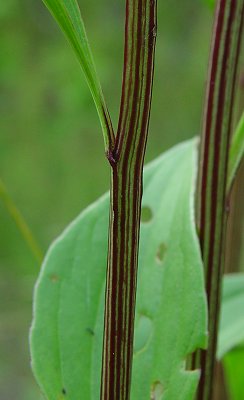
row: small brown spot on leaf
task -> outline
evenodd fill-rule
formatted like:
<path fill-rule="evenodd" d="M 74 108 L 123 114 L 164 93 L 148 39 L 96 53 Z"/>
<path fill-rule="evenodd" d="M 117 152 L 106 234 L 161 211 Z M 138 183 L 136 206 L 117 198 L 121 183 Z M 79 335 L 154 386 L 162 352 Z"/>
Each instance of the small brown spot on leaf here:
<path fill-rule="evenodd" d="M 157 254 L 156 255 L 156 259 L 159 264 L 162 264 L 164 259 L 165 254 L 167 249 L 166 245 L 163 243 L 161 243 L 158 248 Z"/>
<path fill-rule="evenodd" d="M 55 274 L 53 274 L 50 276 L 50 280 L 54 283 L 58 282 L 59 281 L 59 277 Z"/>
<path fill-rule="evenodd" d="M 163 395 L 163 386 L 161 382 L 157 381 L 153 383 L 151 387 L 151 391 L 150 400 L 161 400 Z"/>

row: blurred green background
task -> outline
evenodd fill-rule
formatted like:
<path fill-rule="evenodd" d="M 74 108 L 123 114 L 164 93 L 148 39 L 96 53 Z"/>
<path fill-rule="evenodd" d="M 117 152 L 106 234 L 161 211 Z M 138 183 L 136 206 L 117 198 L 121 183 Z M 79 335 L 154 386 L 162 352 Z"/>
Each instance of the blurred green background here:
<path fill-rule="evenodd" d="M 50 15 L 40 0 L 9 0 L 0 2 L 0 175 L 8 188 L 10 194 L 28 222 L 43 251 L 47 250 L 50 243 L 82 209 L 109 188 L 109 169 L 104 157 L 102 136 L 94 105 L 75 56 Z M 146 160 L 150 160 L 175 144 L 198 134 L 200 127 L 213 15 L 211 9 L 201 0 L 159 2 L 159 15 L 155 78 L 150 130 Z M 40 398 L 39 390 L 32 376 L 28 346 L 28 333 L 31 321 L 33 287 L 39 271 L 39 266 L 23 240 L 14 223 L 0 202 L 0 400 L 31 400 Z M 119 107 L 123 56 L 124 0 L 79 0 L 97 67 L 113 121 L 116 127 Z"/>

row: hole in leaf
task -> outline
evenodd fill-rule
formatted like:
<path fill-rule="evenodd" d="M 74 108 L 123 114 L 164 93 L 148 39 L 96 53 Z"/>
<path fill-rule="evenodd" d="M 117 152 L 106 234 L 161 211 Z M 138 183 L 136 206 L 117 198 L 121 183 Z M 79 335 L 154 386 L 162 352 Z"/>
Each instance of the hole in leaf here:
<path fill-rule="evenodd" d="M 66 391 L 64 387 L 62 390 L 62 394 L 65 395 L 68 393 Z"/>
<path fill-rule="evenodd" d="M 167 249 L 166 245 L 163 243 L 161 243 L 158 248 L 158 250 L 156 256 L 156 261 L 160 264 L 162 264 L 164 259 L 165 254 Z"/>
<path fill-rule="evenodd" d="M 50 276 L 50 280 L 54 283 L 58 282 L 59 281 L 59 277 L 55 274 L 53 274 Z"/>
<path fill-rule="evenodd" d="M 161 382 L 157 381 L 153 383 L 151 387 L 151 391 L 150 400 L 161 400 L 163 397 L 163 386 Z"/>
<path fill-rule="evenodd" d="M 152 331 L 152 320 L 147 317 L 148 316 L 142 315 L 141 315 L 137 321 L 135 329 L 135 335 L 134 350 L 134 354 L 135 354 L 141 351 L 146 347 L 151 335 Z"/>
<path fill-rule="evenodd" d="M 147 206 L 143 206 L 141 210 L 141 221 L 144 223 L 150 222 L 153 216 L 151 208 Z"/>

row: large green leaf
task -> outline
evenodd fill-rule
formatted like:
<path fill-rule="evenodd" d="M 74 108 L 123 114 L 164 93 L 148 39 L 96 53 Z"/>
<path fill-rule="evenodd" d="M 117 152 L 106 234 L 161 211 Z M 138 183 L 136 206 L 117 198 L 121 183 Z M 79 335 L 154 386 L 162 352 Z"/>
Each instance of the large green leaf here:
<path fill-rule="evenodd" d="M 112 127 L 108 111 L 104 99 L 101 87 L 88 41 L 84 25 L 81 15 L 77 0 L 43 0 L 43 2 L 47 7 L 58 23 L 74 50 L 76 54 L 85 76 L 92 95 L 97 109 L 104 135 L 105 147 L 107 149 L 109 145 L 109 136 L 111 133 Z"/>
<path fill-rule="evenodd" d="M 220 325 L 219 329 L 218 346 L 218 351 L 217 355 L 220 360 L 228 351 L 244 342 L 244 274 L 231 274 L 224 277 L 223 286 L 223 290 L 222 303 Z"/>
<path fill-rule="evenodd" d="M 243 371 L 244 359 L 244 347 L 240 347 L 233 350 L 225 356 L 223 362 L 224 366 L 225 378 L 227 384 L 229 396 L 230 400 L 240 400 L 244 399 Z"/>
<path fill-rule="evenodd" d="M 214 8 L 216 4 L 216 0 L 202 0 L 202 2 L 206 4 L 210 9 L 214 10 Z"/>
<path fill-rule="evenodd" d="M 193 399 L 199 376 L 199 371 L 186 371 L 185 358 L 197 348 L 206 346 L 206 305 L 203 280 L 203 271 L 198 242 L 195 230 L 193 203 L 196 168 L 196 141 L 191 141 L 176 147 L 157 159 L 145 168 L 143 204 L 139 261 L 138 292 L 137 298 L 133 371 L 131 395 L 132 400 L 156 399 L 173 400 L 177 399 L 186 400 Z M 108 194 L 87 209 L 73 222 L 50 248 L 46 257 L 35 289 L 34 310 L 34 319 L 31 334 L 32 367 L 43 392 L 49 400 L 66 399 L 74 400 L 87 399 L 97 400 L 99 396 L 103 329 L 103 318 L 109 199 Z"/>

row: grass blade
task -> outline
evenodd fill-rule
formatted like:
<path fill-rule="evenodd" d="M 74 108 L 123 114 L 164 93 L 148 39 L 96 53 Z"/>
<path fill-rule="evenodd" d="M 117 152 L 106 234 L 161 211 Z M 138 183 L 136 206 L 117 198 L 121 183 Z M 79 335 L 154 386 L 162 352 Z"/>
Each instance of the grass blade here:
<path fill-rule="evenodd" d="M 0 198 L 9 214 L 14 221 L 19 231 L 23 237 L 29 248 L 39 264 L 41 264 L 43 257 L 42 252 L 24 218 L 20 212 L 11 198 L 4 184 L 0 178 Z"/>

